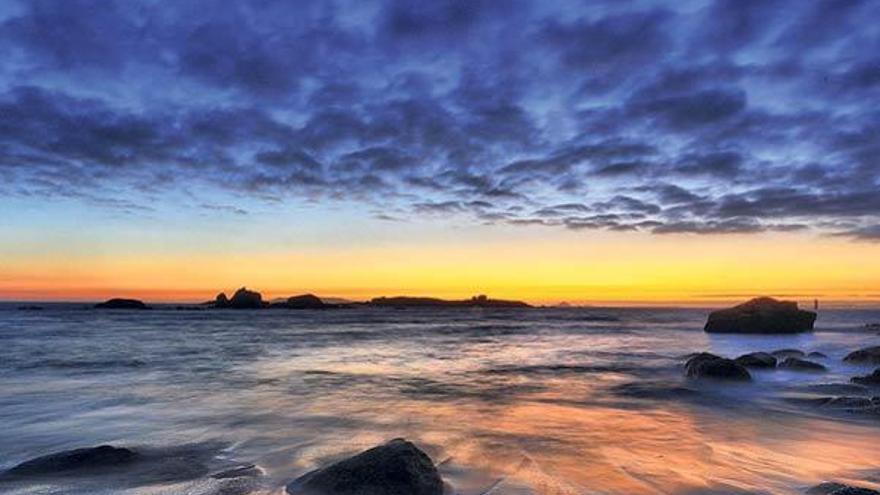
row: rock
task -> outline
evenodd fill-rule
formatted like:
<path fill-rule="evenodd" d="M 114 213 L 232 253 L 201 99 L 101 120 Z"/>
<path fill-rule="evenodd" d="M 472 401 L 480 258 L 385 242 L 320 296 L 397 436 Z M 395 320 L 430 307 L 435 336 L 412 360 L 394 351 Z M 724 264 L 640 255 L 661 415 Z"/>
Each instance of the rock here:
<path fill-rule="evenodd" d="M 286 489 L 290 495 L 443 495 L 443 482 L 430 458 L 413 444 L 403 439 L 395 439 L 385 444 L 378 446 L 326 467 L 308 473 L 289 484 Z"/>
<path fill-rule="evenodd" d="M 827 368 L 821 364 L 806 360 L 794 357 L 789 357 L 782 361 L 778 366 L 781 369 L 787 369 L 795 371 L 822 372 L 827 371 Z"/>
<path fill-rule="evenodd" d="M 222 471 L 211 475 L 210 477 L 216 479 L 227 479 L 245 477 L 257 477 L 262 476 L 262 472 L 258 467 L 253 464 L 247 464 Z"/>
<path fill-rule="evenodd" d="M 740 333 L 761 334 L 784 333 L 798 333 L 812 330 L 816 317 L 816 313 L 798 309 L 796 302 L 782 301 L 767 297 L 760 297 L 731 308 L 715 311 L 710 314 L 704 330 L 710 333 Z"/>
<path fill-rule="evenodd" d="M 858 350 L 851 353 L 844 358 L 844 361 L 858 363 L 880 364 L 880 346 L 875 346 Z"/>
<path fill-rule="evenodd" d="M 245 286 L 236 291 L 231 299 L 227 299 L 225 293 L 220 293 L 215 299 L 213 307 L 218 308 L 243 309 L 259 309 L 264 307 L 261 294 L 258 292 L 247 290 Z"/>
<path fill-rule="evenodd" d="M 867 488 L 850 486 L 835 482 L 824 482 L 811 488 L 806 491 L 806 495 L 880 495 L 880 492 Z"/>
<path fill-rule="evenodd" d="M 706 378 L 722 380 L 747 381 L 751 379 L 751 375 L 744 367 L 732 360 L 724 358 L 708 353 L 702 353 L 689 359 L 685 365 L 685 369 L 687 377 L 692 378 Z"/>
<path fill-rule="evenodd" d="M 141 301 L 134 299 L 114 298 L 95 305 L 94 307 L 98 309 L 114 309 L 137 310 L 151 309 Z"/>
<path fill-rule="evenodd" d="M 820 404 L 824 407 L 839 409 L 853 410 L 866 409 L 871 409 L 880 406 L 880 398 L 876 397 L 862 397 L 842 396 L 840 397 L 835 397 L 827 398 Z"/>
<path fill-rule="evenodd" d="M 814 351 L 809 353 L 806 357 L 816 358 L 820 359 L 824 359 L 828 357 L 826 354 L 816 351 Z"/>
<path fill-rule="evenodd" d="M 799 357 L 797 358 L 805 357 L 805 352 L 795 349 L 781 349 L 772 352 L 771 354 L 776 357 L 780 359 L 791 357 Z"/>
<path fill-rule="evenodd" d="M 97 447 L 75 449 L 51 454 L 33 459 L 22 463 L 6 471 L 5 475 L 18 476 L 34 476 L 63 474 L 74 471 L 100 469 L 128 464 L 136 460 L 138 456 L 134 451 L 124 448 L 119 448 L 107 445 L 102 445 Z"/>
<path fill-rule="evenodd" d="M 44 310 L 44 307 L 36 305 L 23 305 L 25 306 L 21 306 L 17 307 L 17 310 L 22 311 L 40 311 Z"/>
<path fill-rule="evenodd" d="M 873 373 L 868 375 L 862 376 L 853 377 L 850 381 L 857 384 L 861 385 L 872 386 L 880 386 L 880 368 L 876 368 Z"/>
<path fill-rule="evenodd" d="M 318 297 L 312 294 L 305 294 L 301 295 L 295 296 L 289 298 L 285 301 L 279 303 L 275 303 L 270 306 L 273 308 L 298 309 L 325 309 L 338 307 L 335 305 L 330 305 L 326 304 Z"/>
<path fill-rule="evenodd" d="M 763 352 L 755 352 L 743 355 L 735 359 L 734 361 L 744 367 L 761 368 L 775 368 L 777 364 L 777 359 L 773 355 Z"/>
<path fill-rule="evenodd" d="M 530 305 L 521 301 L 492 299 L 484 295 L 478 295 L 469 299 L 461 300 L 449 300 L 427 297 L 412 297 L 408 296 L 380 297 L 370 300 L 368 304 L 372 306 L 401 308 L 414 307 L 445 308 L 477 307 L 490 308 L 530 308 Z"/>

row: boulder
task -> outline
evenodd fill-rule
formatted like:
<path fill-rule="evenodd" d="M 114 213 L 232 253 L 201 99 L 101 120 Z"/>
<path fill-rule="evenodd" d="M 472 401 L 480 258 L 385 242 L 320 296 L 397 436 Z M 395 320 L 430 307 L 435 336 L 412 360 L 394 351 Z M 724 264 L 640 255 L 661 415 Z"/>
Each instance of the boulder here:
<path fill-rule="evenodd" d="M 853 377 L 850 381 L 857 384 L 861 385 L 872 386 L 880 386 L 880 368 L 876 368 L 873 373 L 868 375 L 862 376 Z"/>
<path fill-rule="evenodd" d="M 880 346 L 875 346 L 858 350 L 851 353 L 844 358 L 844 361 L 858 363 L 880 364 Z"/>
<path fill-rule="evenodd" d="M 796 357 L 801 358 L 807 356 L 803 351 L 795 349 L 781 349 L 772 352 L 771 354 L 779 359 L 782 359 L 790 357 Z"/>
<path fill-rule="evenodd" d="M 748 381 L 752 378 L 747 370 L 741 365 L 732 360 L 708 353 L 701 353 L 687 360 L 685 366 L 686 376 L 690 378 L 705 378 L 721 380 L 744 381 Z"/>
<path fill-rule="evenodd" d="M 827 368 L 821 364 L 806 360 L 794 357 L 789 357 L 780 362 L 778 366 L 781 369 L 787 369 L 795 371 L 820 372 L 827 371 Z"/>
<path fill-rule="evenodd" d="M 787 333 L 798 333 L 812 330 L 816 317 L 816 313 L 798 309 L 797 302 L 781 301 L 767 297 L 760 297 L 731 308 L 711 312 L 703 330 L 710 333 L 737 333 L 760 334 Z"/>
<path fill-rule="evenodd" d="M 760 368 L 775 368 L 777 364 L 777 359 L 773 355 L 763 352 L 753 352 L 741 356 L 733 360 L 738 364 L 745 367 Z"/>
<path fill-rule="evenodd" d="M 114 309 L 137 310 L 145 310 L 150 308 L 140 300 L 120 298 L 112 298 L 102 303 L 98 303 L 94 307 L 98 309 Z"/>
<path fill-rule="evenodd" d="M 403 439 L 396 439 L 323 468 L 308 473 L 289 484 L 286 488 L 289 495 L 443 495 L 443 482 L 431 459 L 413 444 Z"/>
<path fill-rule="evenodd" d="M 137 459 L 138 454 L 131 450 L 124 448 L 119 448 L 108 445 L 102 445 L 96 447 L 75 449 L 51 454 L 33 459 L 17 465 L 8 470 L 5 474 L 11 476 L 34 476 L 59 475 L 77 471 L 93 470 L 129 464 Z"/>

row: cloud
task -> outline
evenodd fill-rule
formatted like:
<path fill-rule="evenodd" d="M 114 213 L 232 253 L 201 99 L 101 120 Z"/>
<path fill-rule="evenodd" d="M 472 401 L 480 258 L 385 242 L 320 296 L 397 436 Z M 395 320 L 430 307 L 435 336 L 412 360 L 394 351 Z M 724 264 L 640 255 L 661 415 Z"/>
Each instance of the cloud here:
<path fill-rule="evenodd" d="M 699 0 L 686 9 L 680 2 L 594 2 L 588 9 L 573 3 L 498 2 L 302 1 L 294 8 L 277 0 L 187 0 L 161 5 L 148 1 L 42 0 L 16 3 L 0 17 L 0 192 L 34 201 L 53 196 L 133 213 L 153 208 L 164 193 L 182 206 L 219 213 L 253 209 L 250 203 L 315 204 L 355 203 L 373 218 L 434 221 L 447 218 L 500 225 L 707 235 L 807 230 L 854 239 L 872 238 L 880 215 L 880 146 L 876 137 L 880 128 L 880 34 L 869 21 L 880 14 L 876 2 L 832 2 Z"/>

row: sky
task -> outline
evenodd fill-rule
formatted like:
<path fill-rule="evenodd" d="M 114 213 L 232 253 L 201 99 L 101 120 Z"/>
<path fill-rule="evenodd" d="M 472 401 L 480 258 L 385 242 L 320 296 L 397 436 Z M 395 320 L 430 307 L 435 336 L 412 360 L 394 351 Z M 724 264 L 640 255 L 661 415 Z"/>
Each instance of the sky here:
<path fill-rule="evenodd" d="M 519 1 L 515 0 L 417 1 L 0 0 L 0 298 L 11 300 L 92 300 L 123 295 L 154 301 L 197 301 L 245 284 L 271 297 L 307 292 L 360 299 L 381 295 L 416 294 L 461 297 L 479 293 L 538 302 L 693 302 L 735 300 L 758 294 L 854 301 L 880 301 L 880 27 L 880 3 L 868 0 Z"/>

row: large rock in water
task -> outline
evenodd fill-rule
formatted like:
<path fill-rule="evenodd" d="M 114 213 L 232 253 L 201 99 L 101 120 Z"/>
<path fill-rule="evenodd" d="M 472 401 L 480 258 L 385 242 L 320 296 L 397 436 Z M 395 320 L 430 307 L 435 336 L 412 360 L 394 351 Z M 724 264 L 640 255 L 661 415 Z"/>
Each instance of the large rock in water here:
<path fill-rule="evenodd" d="M 120 298 L 112 298 L 102 303 L 98 303 L 94 307 L 98 309 L 124 309 L 145 310 L 150 308 L 140 300 Z"/>
<path fill-rule="evenodd" d="M 786 369 L 794 371 L 817 372 L 823 372 L 828 370 L 824 365 L 807 360 L 794 357 L 790 357 L 783 360 L 778 366 L 781 369 Z"/>
<path fill-rule="evenodd" d="M 213 307 L 218 308 L 243 309 L 259 309 L 265 306 L 263 302 L 261 294 L 258 292 L 248 290 L 245 286 L 236 291 L 231 299 L 227 299 L 225 293 L 220 293 L 215 299 Z"/>
<path fill-rule="evenodd" d="M 728 359 L 709 353 L 701 353 L 687 360 L 685 367 L 686 376 L 690 378 L 706 378 L 722 380 L 745 381 L 751 380 L 751 375 L 744 367 L 732 360 Z"/>
<path fill-rule="evenodd" d="M 94 470 L 128 464 L 136 460 L 138 456 L 135 452 L 125 448 L 119 448 L 108 445 L 102 445 L 97 447 L 83 448 L 60 452 L 36 458 L 22 463 L 6 471 L 5 476 L 42 476 L 64 474 L 74 471 Z"/>
<path fill-rule="evenodd" d="M 326 467 L 308 473 L 289 484 L 286 489 L 290 495 L 443 495 L 443 483 L 431 459 L 413 444 L 403 439 L 395 439 L 385 444 L 378 446 Z"/>
<path fill-rule="evenodd" d="M 880 364 L 880 346 L 875 346 L 858 350 L 851 353 L 844 358 L 844 361 L 850 362 L 861 363 Z"/>
<path fill-rule="evenodd" d="M 320 298 L 312 294 L 305 294 L 289 297 L 286 301 L 277 304 L 273 304 L 273 307 L 280 307 L 290 309 L 325 309 L 333 306 L 325 304 Z"/>
<path fill-rule="evenodd" d="M 781 301 L 767 297 L 760 297 L 731 308 L 715 311 L 710 314 L 704 330 L 710 333 L 744 333 L 755 334 L 794 333 L 812 331 L 816 317 L 816 313 L 798 309 L 797 302 Z"/>

